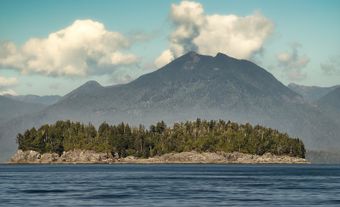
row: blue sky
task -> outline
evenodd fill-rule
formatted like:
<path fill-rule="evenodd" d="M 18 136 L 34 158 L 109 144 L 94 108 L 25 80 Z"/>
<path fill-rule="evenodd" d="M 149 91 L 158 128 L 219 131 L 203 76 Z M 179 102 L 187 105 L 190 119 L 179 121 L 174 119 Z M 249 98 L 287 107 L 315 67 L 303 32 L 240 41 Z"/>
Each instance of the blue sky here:
<path fill-rule="evenodd" d="M 13 91 L 18 94 L 36 94 L 40 95 L 53 94 L 63 95 L 87 81 L 94 79 L 105 85 L 111 85 L 131 80 L 142 74 L 156 69 L 155 61 L 164 51 L 169 50 L 174 58 L 182 54 L 173 50 L 177 45 L 172 45 L 171 40 L 182 40 L 172 35 L 181 26 L 193 26 L 203 35 L 208 26 L 183 20 L 183 15 L 179 20 L 174 17 L 174 9 L 171 5 L 178 5 L 177 9 L 186 6 L 179 1 L 160 1 L 156 0 L 148 1 L 109 1 L 101 0 L 97 1 L 83 0 L 34 1 L 2 0 L 0 10 L 0 41 L 13 44 L 16 48 L 16 53 L 20 53 L 20 57 L 24 56 L 25 64 L 20 58 L 7 64 L 1 63 L 1 58 L 9 58 L 8 53 L 0 52 L 0 91 Z M 211 0 L 194 1 L 204 9 L 204 18 L 209 22 L 209 18 L 214 15 L 226 16 L 234 15 L 241 20 L 245 16 L 255 17 L 258 12 L 265 20 L 255 23 L 261 26 L 266 23 L 269 25 L 265 35 L 259 39 L 260 45 L 253 48 L 245 47 L 243 52 L 238 54 L 232 46 L 225 45 L 225 50 L 237 55 L 241 58 L 250 59 L 266 69 L 285 84 L 292 82 L 305 85 L 312 85 L 327 86 L 340 84 L 340 30 L 339 24 L 340 15 L 340 1 L 332 0 L 319 1 L 305 0 L 265 1 L 253 0 L 243 1 L 231 0 L 227 1 Z M 128 46 L 123 46 L 116 48 L 108 47 L 105 51 L 109 50 L 113 53 L 129 55 L 130 59 L 121 59 L 117 62 L 105 62 L 105 67 L 96 62 L 98 69 L 89 69 L 85 67 L 81 75 L 66 73 L 60 70 L 54 64 L 48 71 L 40 67 L 28 66 L 27 62 L 31 60 L 22 48 L 31 38 L 45 40 L 51 34 L 74 25 L 75 20 L 90 20 L 104 25 L 106 32 L 118 32 L 129 42 Z M 202 49 L 204 43 L 196 41 L 197 36 L 193 36 L 190 43 L 201 49 L 197 52 L 210 50 L 209 55 L 213 55 L 214 48 Z M 230 31 L 226 39 L 230 38 L 230 34 L 239 34 L 249 30 L 236 28 Z M 54 42 L 46 43 L 40 42 L 42 48 L 53 46 Z M 221 17 L 221 27 L 229 25 L 222 20 L 228 20 Z M 28 52 L 29 56 L 36 55 L 33 48 Z M 67 64 L 72 64 L 72 60 L 67 59 Z M 75 57 L 79 58 L 78 54 L 72 53 Z M 52 58 L 48 55 L 44 60 Z M 255 33 L 254 39 L 258 40 Z M 101 49 L 98 54 L 103 54 Z M 222 33 L 219 37 L 224 38 Z M 113 38 L 110 42 L 117 40 Z"/>

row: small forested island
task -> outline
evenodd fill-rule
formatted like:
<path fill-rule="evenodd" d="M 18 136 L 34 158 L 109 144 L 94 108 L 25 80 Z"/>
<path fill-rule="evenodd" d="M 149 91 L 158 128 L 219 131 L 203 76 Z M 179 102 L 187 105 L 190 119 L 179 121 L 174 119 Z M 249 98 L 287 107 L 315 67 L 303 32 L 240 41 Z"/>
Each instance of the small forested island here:
<path fill-rule="evenodd" d="M 306 163 L 305 156 L 305 148 L 303 142 L 297 138 L 291 138 L 285 133 L 281 133 L 277 130 L 256 125 L 242 124 L 221 120 L 217 121 L 213 120 L 209 121 L 198 119 L 194 121 L 176 123 L 170 128 L 162 120 L 146 129 L 143 125 L 132 127 L 128 124 L 124 123 L 113 125 L 102 123 L 97 130 L 94 125 L 68 121 L 59 121 L 51 125 L 46 124 L 37 129 L 33 127 L 22 134 L 17 135 L 18 150 L 9 163 Z"/>

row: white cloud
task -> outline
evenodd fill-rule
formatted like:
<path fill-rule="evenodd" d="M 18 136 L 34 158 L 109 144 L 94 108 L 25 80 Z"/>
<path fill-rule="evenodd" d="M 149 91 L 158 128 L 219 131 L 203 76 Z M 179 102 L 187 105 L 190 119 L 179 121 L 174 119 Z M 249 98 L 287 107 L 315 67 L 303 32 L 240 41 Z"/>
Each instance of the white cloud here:
<path fill-rule="evenodd" d="M 171 51 L 170 50 L 167 50 L 163 51 L 161 55 L 155 60 L 155 64 L 157 67 L 161 67 L 172 61 L 174 58 L 174 57 Z"/>
<path fill-rule="evenodd" d="M 9 77 L 9 78 L 1 76 L 0 77 L 0 87 L 7 87 L 12 86 L 17 84 L 17 78 L 13 77 Z"/>
<path fill-rule="evenodd" d="M 170 17 L 176 28 L 172 33 L 170 37 L 170 50 L 173 56 L 177 57 L 188 51 L 197 50 L 197 45 L 193 44 L 193 39 L 199 35 L 200 29 L 203 26 L 205 22 L 204 10 L 201 4 L 194 2 L 187 1 L 183 1 L 178 5 L 174 4 L 171 6 L 171 10 Z"/>
<path fill-rule="evenodd" d="M 17 96 L 18 95 L 14 90 L 10 89 L 5 89 L 7 90 L 0 91 L 0 95 L 6 95 Z"/>
<path fill-rule="evenodd" d="M 108 31 L 102 23 L 91 20 L 76 20 L 73 24 L 59 31 L 49 34 L 47 38 L 33 38 L 29 40 L 21 47 L 17 47 L 11 42 L 5 42 L 0 45 L 0 67 L 5 68 L 14 68 L 19 70 L 24 73 L 37 73 L 55 76 L 84 76 L 89 74 L 108 73 L 112 73 L 113 68 L 126 65 L 134 64 L 139 60 L 134 54 L 127 54 L 123 51 L 130 47 L 130 41 L 120 33 Z"/>
<path fill-rule="evenodd" d="M 289 51 L 282 52 L 277 55 L 278 66 L 282 68 L 283 70 L 282 72 L 287 76 L 289 80 L 298 81 L 305 79 L 308 75 L 302 71 L 303 68 L 307 66 L 310 61 L 310 59 L 305 55 L 301 55 L 299 52 L 299 48 L 303 47 L 297 43 L 293 43 L 295 44 L 292 44 Z"/>
<path fill-rule="evenodd" d="M 340 75 L 340 55 L 335 56 L 331 57 L 330 57 L 328 61 L 320 64 L 321 70 L 327 75 Z"/>
<path fill-rule="evenodd" d="M 198 45 L 199 51 L 205 54 L 215 54 L 219 52 L 225 53 L 237 58 L 249 58 L 254 53 L 261 50 L 264 42 L 273 30 L 273 24 L 267 19 L 259 13 L 252 14 L 254 15 L 244 17 L 240 17 L 233 15 L 221 16 L 223 15 L 217 15 L 207 16 L 207 20 L 208 24 L 206 26 L 201 32 L 200 36 L 194 39 L 194 42 Z"/>
<path fill-rule="evenodd" d="M 225 53 L 233 57 L 245 59 L 249 58 L 255 53 L 261 50 L 265 41 L 270 35 L 275 27 L 272 22 L 258 12 L 248 16 L 224 15 L 217 14 L 209 15 L 205 14 L 203 7 L 200 3 L 189 1 L 183 1 L 177 5 L 173 4 L 171 8 L 170 17 L 175 29 L 169 37 L 170 47 L 161 54 L 161 56 L 156 59 L 155 63 L 158 67 L 162 63 L 166 63 L 179 56 L 189 51 L 196 51 L 203 54 L 214 55 L 219 52 Z"/>
<path fill-rule="evenodd" d="M 291 50 L 287 52 L 282 52 L 277 55 L 277 59 L 280 65 L 281 65 L 287 68 L 302 68 L 306 66 L 309 62 L 310 61 L 308 57 L 306 55 L 302 55 L 302 57 L 299 53 L 298 48 L 302 46 L 295 44 L 291 46 Z"/>
<path fill-rule="evenodd" d="M 11 89 L 8 88 L 14 86 L 16 85 L 18 81 L 17 82 L 17 78 L 13 77 L 9 77 L 9 78 L 1 76 L 0 77 L 0 95 L 10 94 L 11 95 L 17 95 L 15 91 Z"/>

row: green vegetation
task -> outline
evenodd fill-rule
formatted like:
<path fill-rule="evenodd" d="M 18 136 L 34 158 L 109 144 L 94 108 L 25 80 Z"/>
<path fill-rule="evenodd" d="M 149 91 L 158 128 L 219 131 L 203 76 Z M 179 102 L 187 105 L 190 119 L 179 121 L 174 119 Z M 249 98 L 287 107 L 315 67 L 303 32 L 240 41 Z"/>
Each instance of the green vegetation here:
<path fill-rule="evenodd" d="M 159 122 L 147 129 L 141 125 L 138 127 L 132 127 L 124 123 L 112 126 L 104 122 L 99 126 L 98 130 L 91 124 L 84 125 L 78 122 L 64 121 L 58 121 L 52 125 L 43 125 L 38 130 L 34 128 L 27 130 L 22 134 L 17 135 L 18 148 L 22 150 L 34 150 L 41 153 L 50 152 L 55 152 L 60 154 L 64 151 L 77 149 L 92 150 L 115 154 L 121 157 L 132 155 L 139 157 L 148 157 L 173 152 L 179 152 L 195 150 L 201 152 L 214 152 L 218 151 L 231 152 L 240 152 L 261 155 L 268 152 L 277 155 L 287 155 L 305 158 L 305 150 L 303 142 L 299 139 L 291 138 L 286 134 L 280 133 L 276 130 L 263 127 L 258 125 L 253 127 L 249 124 L 239 124 L 228 121 L 207 121 L 198 119 L 195 121 L 189 121 L 182 123 L 176 123 L 171 127 L 167 127 L 163 121 Z"/>

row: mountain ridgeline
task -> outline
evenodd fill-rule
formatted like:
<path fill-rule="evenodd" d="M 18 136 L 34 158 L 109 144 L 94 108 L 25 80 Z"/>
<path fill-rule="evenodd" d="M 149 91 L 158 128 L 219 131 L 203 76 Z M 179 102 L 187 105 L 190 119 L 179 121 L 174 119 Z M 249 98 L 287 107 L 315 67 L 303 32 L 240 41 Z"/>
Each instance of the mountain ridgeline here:
<path fill-rule="evenodd" d="M 340 126 L 340 87 L 338 87 L 333 90 L 318 100 L 316 104 L 317 104 L 319 108 L 323 113 L 328 115 L 328 116 L 333 118 L 335 122 L 337 122 Z"/>
<path fill-rule="evenodd" d="M 15 100 L 9 97 L 4 96 L 0 96 L 0 124 L 4 123 L 14 118 L 23 116 L 24 115 L 40 111 L 44 106 L 43 104 L 37 103 L 27 103 L 19 100 Z"/>
<path fill-rule="evenodd" d="M 33 128 L 17 135 L 18 149 L 25 151 L 30 150 L 38 151 L 40 153 L 58 153 L 60 156 L 64 151 L 81 150 L 93 150 L 97 152 L 104 152 L 121 157 L 132 156 L 148 158 L 148 157 L 159 156 L 167 153 L 178 152 L 196 151 L 201 152 L 238 152 L 257 155 L 262 155 L 266 153 L 270 153 L 276 155 L 286 155 L 305 158 L 305 150 L 303 142 L 296 138 L 291 138 L 286 134 L 281 133 L 275 130 L 257 125 L 253 127 L 251 124 L 239 124 L 228 121 L 226 122 L 222 120 L 216 121 L 213 120 L 209 121 L 197 119 L 196 121 L 191 121 L 176 123 L 170 128 L 162 121 L 152 125 L 147 130 L 142 124 L 137 127 L 132 127 L 128 124 L 123 123 L 111 126 L 105 122 L 100 125 L 97 132 L 95 127 L 91 124 L 85 125 L 78 122 L 74 123 L 70 121 L 59 121 L 51 125 L 43 125 L 37 130 Z"/>
<path fill-rule="evenodd" d="M 14 100 L 20 101 L 25 103 L 40 104 L 44 105 L 46 106 L 51 105 L 57 102 L 61 97 L 57 95 L 48 95 L 44 96 L 30 95 L 15 95 L 17 96 L 10 95 L 6 94 L 8 95 L 3 95 Z"/>
<path fill-rule="evenodd" d="M 292 83 L 291 83 L 287 85 L 290 89 L 303 96 L 306 101 L 312 102 L 312 103 L 317 101 L 322 98 L 329 93 L 336 89 L 340 87 L 339 85 L 337 85 L 329 87 L 309 86 L 305 86 Z"/>
<path fill-rule="evenodd" d="M 97 127 L 105 121 L 110 124 L 118 124 L 122 122 L 134 125 L 142 124 L 148 126 L 162 119 L 169 125 L 179 121 L 194 120 L 198 117 L 207 120 L 230 120 L 240 123 L 247 123 L 269 127 L 286 133 L 294 137 L 300 137 L 308 149 L 326 150 L 340 148 L 339 136 L 340 132 L 340 124 L 332 117 L 316 104 L 306 101 L 303 96 L 285 86 L 266 70 L 249 61 L 236 59 L 220 53 L 215 56 L 200 55 L 194 52 L 189 52 L 157 70 L 142 76 L 126 84 L 105 87 L 94 81 L 88 82 L 61 98 L 55 104 L 48 106 L 39 112 L 23 116 L 0 126 L 1 138 L 1 143 L 9 143 L 0 150 L 13 152 L 16 148 L 15 139 L 16 134 L 34 126 L 38 127 L 47 123 L 51 124 L 59 120 L 69 120 L 87 123 L 91 122 Z"/>

